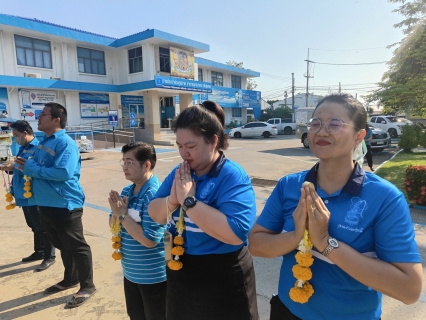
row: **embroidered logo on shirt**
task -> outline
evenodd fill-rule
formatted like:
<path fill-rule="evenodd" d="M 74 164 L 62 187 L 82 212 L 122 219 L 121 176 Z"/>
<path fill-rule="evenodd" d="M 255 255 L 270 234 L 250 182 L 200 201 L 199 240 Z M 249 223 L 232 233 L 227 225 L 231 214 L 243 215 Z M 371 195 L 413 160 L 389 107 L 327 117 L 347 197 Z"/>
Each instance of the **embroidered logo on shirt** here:
<path fill-rule="evenodd" d="M 199 200 L 204 200 L 210 193 L 214 188 L 215 184 L 214 182 L 210 181 L 209 181 L 207 185 L 201 190 Z"/>
<path fill-rule="evenodd" d="M 361 199 L 357 197 L 353 197 L 351 201 L 352 204 L 349 211 L 347 213 L 345 219 L 345 223 L 349 224 L 351 226 L 350 227 L 339 224 L 337 228 L 342 228 L 350 231 L 362 233 L 363 232 L 363 228 L 352 228 L 356 226 L 357 226 L 360 221 L 363 217 L 363 213 L 367 208 L 367 204 L 365 200 L 361 200 Z"/>

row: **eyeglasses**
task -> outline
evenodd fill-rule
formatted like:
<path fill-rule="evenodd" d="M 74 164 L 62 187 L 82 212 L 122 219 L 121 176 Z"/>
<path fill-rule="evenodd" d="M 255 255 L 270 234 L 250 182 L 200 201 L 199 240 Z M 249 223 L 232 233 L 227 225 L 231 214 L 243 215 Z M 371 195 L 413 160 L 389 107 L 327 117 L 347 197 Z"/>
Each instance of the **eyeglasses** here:
<path fill-rule="evenodd" d="M 52 115 L 50 114 L 41 113 L 37 116 L 39 117 L 43 117 L 48 115 Z"/>
<path fill-rule="evenodd" d="M 123 167 L 130 167 L 135 161 L 129 159 L 125 160 L 121 159 L 122 160 L 119 160 L 120 165 Z"/>
<path fill-rule="evenodd" d="M 359 129 L 354 126 L 344 122 L 340 119 L 335 118 L 331 119 L 330 118 L 327 122 L 323 122 L 316 118 L 310 120 L 308 124 L 308 132 L 311 133 L 317 133 L 321 130 L 322 124 L 325 124 L 326 131 L 331 134 L 335 135 L 341 132 L 343 126 L 350 126 L 356 129 Z"/>

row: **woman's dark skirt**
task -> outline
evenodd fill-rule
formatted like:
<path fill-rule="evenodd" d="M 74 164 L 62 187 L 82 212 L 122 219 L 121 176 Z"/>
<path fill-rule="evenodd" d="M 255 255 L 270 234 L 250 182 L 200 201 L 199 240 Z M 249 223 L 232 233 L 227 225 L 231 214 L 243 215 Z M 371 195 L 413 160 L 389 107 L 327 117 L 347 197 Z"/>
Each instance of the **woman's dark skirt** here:
<path fill-rule="evenodd" d="M 237 251 L 225 254 L 193 255 L 184 254 L 181 258 L 183 269 L 176 271 L 167 268 L 167 320 L 259 320 L 257 305 L 255 282 L 255 276 L 252 257 L 247 248 L 243 247 Z"/>

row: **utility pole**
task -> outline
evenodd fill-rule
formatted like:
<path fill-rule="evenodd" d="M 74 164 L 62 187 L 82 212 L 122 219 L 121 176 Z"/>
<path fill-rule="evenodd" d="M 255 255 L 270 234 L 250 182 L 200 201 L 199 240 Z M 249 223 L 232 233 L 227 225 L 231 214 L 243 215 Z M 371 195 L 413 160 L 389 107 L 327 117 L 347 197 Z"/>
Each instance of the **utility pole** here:
<path fill-rule="evenodd" d="M 308 53 L 307 60 L 303 60 L 307 62 L 307 72 L 305 76 L 307 78 L 306 89 L 306 109 L 308 106 L 309 90 L 309 78 L 313 78 L 313 77 L 309 75 L 309 63 L 314 61 L 310 61 L 309 58 L 309 47 L 308 49 Z"/>
<path fill-rule="evenodd" d="M 286 89 L 284 92 L 284 104 L 287 109 L 287 102 L 288 94 Z"/>
<path fill-rule="evenodd" d="M 292 121 L 295 122 L 295 109 L 294 111 L 295 103 L 295 98 L 294 96 L 295 86 L 294 73 L 292 73 Z"/>

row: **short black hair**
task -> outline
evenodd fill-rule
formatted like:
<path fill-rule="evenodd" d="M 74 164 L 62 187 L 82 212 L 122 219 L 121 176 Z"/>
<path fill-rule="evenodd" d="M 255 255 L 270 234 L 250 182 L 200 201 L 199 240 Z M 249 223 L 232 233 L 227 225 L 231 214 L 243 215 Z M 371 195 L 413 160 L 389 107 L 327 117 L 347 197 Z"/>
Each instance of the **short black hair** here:
<path fill-rule="evenodd" d="M 34 132 L 31 126 L 27 121 L 23 120 L 17 120 L 17 121 L 11 124 L 10 127 L 11 128 L 16 130 L 21 133 L 26 132 L 30 135 L 34 135 Z"/>
<path fill-rule="evenodd" d="M 350 94 L 346 93 L 333 93 L 326 96 L 320 100 L 315 108 L 314 113 L 321 104 L 325 102 L 332 102 L 337 103 L 343 106 L 346 110 L 350 119 L 358 130 L 365 129 L 367 121 L 367 114 L 365 109 L 363 105 L 356 99 Z"/>
<path fill-rule="evenodd" d="M 8 112 L 6 111 L 8 110 L 3 110 L 2 112 L 3 114 Z"/>
<path fill-rule="evenodd" d="M 45 107 L 49 107 L 50 109 L 52 119 L 55 118 L 60 118 L 60 125 L 63 130 L 66 126 L 67 122 L 67 112 L 65 108 L 61 104 L 55 103 L 51 102 L 53 103 L 49 103 L 45 104 Z"/>
<path fill-rule="evenodd" d="M 202 136 L 206 142 L 212 144 L 214 141 L 215 134 L 218 137 L 217 150 L 226 150 L 229 145 L 228 141 L 228 137 L 225 133 L 222 123 L 224 120 L 224 114 L 221 118 L 220 110 L 223 114 L 222 108 L 218 105 L 214 103 L 215 107 L 213 110 L 207 107 L 206 107 L 206 100 L 202 105 L 194 106 L 188 108 L 181 112 L 172 122 L 172 130 L 176 133 L 177 129 L 188 129 L 198 136 Z"/>
<path fill-rule="evenodd" d="M 121 151 L 123 155 L 124 154 L 132 150 L 135 150 L 135 156 L 137 161 L 141 163 L 143 163 L 147 161 L 149 161 L 151 165 L 151 170 L 153 170 L 156 164 L 156 152 L 154 146 L 151 144 L 140 141 L 136 141 L 136 142 L 129 143 L 123 146 Z"/>

